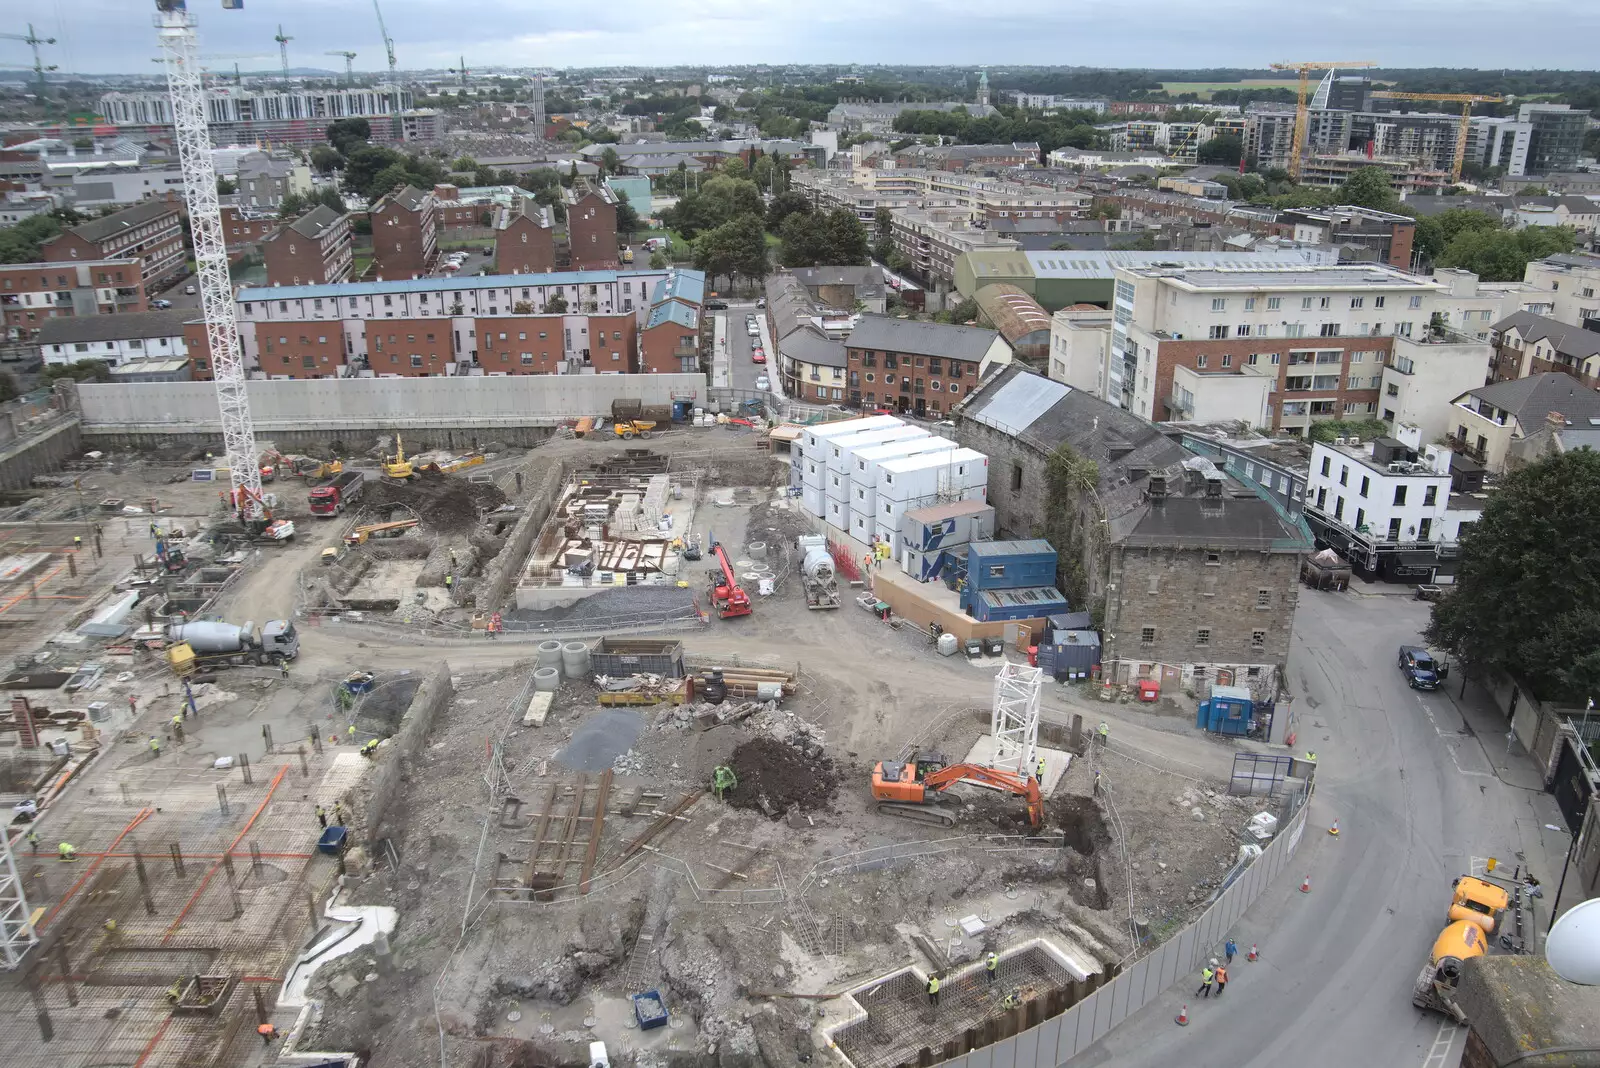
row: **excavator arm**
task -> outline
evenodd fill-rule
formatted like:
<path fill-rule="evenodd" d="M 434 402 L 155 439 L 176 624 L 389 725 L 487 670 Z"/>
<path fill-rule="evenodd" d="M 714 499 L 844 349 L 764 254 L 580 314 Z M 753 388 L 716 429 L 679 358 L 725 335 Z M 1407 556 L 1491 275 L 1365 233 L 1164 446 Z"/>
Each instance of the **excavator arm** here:
<path fill-rule="evenodd" d="M 1037 828 L 1043 825 L 1043 803 L 1038 781 L 1016 773 L 977 764 L 961 763 L 942 767 L 923 775 L 920 781 L 922 801 L 891 800 L 886 796 L 880 798 L 879 812 L 953 826 L 953 816 L 931 817 L 926 806 L 935 806 L 939 795 L 958 783 L 967 782 L 989 787 L 1021 797 L 1025 800 L 1030 827 Z M 880 764 L 875 778 L 883 779 L 884 765 Z"/>

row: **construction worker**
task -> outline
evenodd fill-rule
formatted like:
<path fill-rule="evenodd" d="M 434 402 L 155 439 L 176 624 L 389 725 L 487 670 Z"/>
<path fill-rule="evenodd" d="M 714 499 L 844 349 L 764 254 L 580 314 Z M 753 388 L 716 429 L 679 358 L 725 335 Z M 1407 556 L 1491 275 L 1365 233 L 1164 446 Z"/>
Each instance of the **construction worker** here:
<path fill-rule="evenodd" d="M 149 746 L 154 758 L 158 758 L 161 754 L 161 748 L 160 739 L 155 736 L 151 736 L 149 740 Z"/>
<path fill-rule="evenodd" d="M 74 536 L 73 541 L 74 550 L 81 550 L 82 546 L 82 540 L 81 536 Z"/>
<path fill-rule="evenodd" d="M 263 1038 L 264 1044 L 270 1046 L 276 1036 L 275 1027 L 269 1022 L 258 1025 L 257 1033 Z"/>
<path fill-rule="evenodd" d="M 1217 963 L 1213 957 L 1211 964 L 1202 969 L 1201 984 L 1197 990 L 1195 996 L 1203 996 L 1209 998 L 1216 974 L 1215 967 Z"/>
<path fill-rule="evenodd" d="M 1317 762 L 1317 757 L 1314 751 L 1308 750 L 1305 755 L 1305 760 L 1312 762 Z"/>
<path fill-rule="evenodd" d="M 171 719 L 171 724 L 175 730 L 181 730 L 182 726 L 183 718 L 181 714 L 175 714 Z"/>
<path fill-rule="evenodd" d="M 353 743 L 357 732 L 355 725 L 352 723 L 348 728 L 347 733 L 349 740 Z"/>
<path fill-rule="evenodd" d="M 1230 965 L 1238 951 L 1237 943 L 1230 937 L 1225 941 L 1224 952 L 1225 963 Z"/>
<path fill-rule="evenodd" d="M 323 806 L 319 804 L 315 808 L 315 813 L 321 828 L 326 829 L 327 825 L 327 813 Z"/>
<path fill-rule="evenodd" d="M 1038 757 L 1036 767 L 1036 780 L 1042 785 L 1044 781 L 1046 772 L 1046 763 L 1045 759 L 1042 755 Z"/>
<path fill-rule="evenodd" d="M 1005 995 L 1000 1004 L 1003 1009 L 1009 1010 L 1017 1007 L 1020 1003 L 1019 991 L 1013 990 Z"/>
<path fill-rule="evenodd" d="M 445 586 L 448 591 L 453 589 L 454 581 L 454 574 L 446 574 L 444 582 Z"/>
<path fill-rule="evenodd" d="M 381 739 L 373 738 L 362 745 L 359 751 L 362 756 L 371 758 L 378 747 Z"/>
<path fill-rule="evenodd" d="M 1099 723 L 1097 731 L 1102 748 L 1109 744 L 1109 725 L 1103 720 Z"/>
<path fill-rule="evenodd" d="M 118 926 L 114 918 L 108 918 L 103 925 L 103 929 L 111 936 L 115 936 L 118 930 Z"/>
<path fill-rule="evenodd" d="M 127 699 L 130 711 L 130 714 L 137 714 L 137 696 L 130 694 Z"/>
<path fill-rule="evenodd" d="M 26 835 L 25 838 L 34 854 L 38 853 L 40 842 L 40 837 L 36 830 L 30 829 Z"/>
<path fill-rule="evenodd" d="M 58 859 L 63 862 L 77 860 L 77 855 L 76 850 L 74 846 L 64 841 L 58 844 Z"/>
<path fill-rule="evenodd" d="M 939 995 L 941 984 L 940 978 L 936 973 L 928 979 L 927 989 L 928 1001 L 931 1007 L 937 1008 L 939 1003 Z"/>
<path fill-rule="evenodd" d="M 458 567 L 458 559 L 455 551 L 452 547 L 449 551 L 450 566 L 452 571 L 456 570 Z"/>
<path fill-rule="evenodd" d="M 1218 965 L 1215 970 L 1216 993 L 1219 998 L 1222 994 L 1228 981 L 1228 974 L 1226 965 Z"/>
<path fill-rule="evenodd" d="M 334 812 L 336 825 L 342 826 L 346 825 L 345 815 L 341 802 L 336 802 Z"/>
<path fill-rule="evenodd" d="M 987 981 L 991 986 L 996 979 L 999 960 L 997 953 L 991 952 L 986 955 L 985 966 Z"/>
<path fill-rule="evenodd" d="M 166 992 L 166 997 L 169 1002 L 174 1004 L 178 1003 L 181 999 L 185 981 L 184 977 L 180 976 L 169 987 Z"/>

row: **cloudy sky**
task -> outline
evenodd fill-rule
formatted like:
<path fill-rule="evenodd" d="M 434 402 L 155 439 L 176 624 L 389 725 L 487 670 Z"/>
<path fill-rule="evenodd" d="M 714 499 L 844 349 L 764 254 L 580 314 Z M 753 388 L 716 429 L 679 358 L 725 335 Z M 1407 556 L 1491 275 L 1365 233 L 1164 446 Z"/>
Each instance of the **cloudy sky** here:
<path fill-rule="evenodd" d="M 614 0 L 603 3 L 531 3 L 526 0 L 381 0 L 401 68 L 443 68 L 464 54 L 469 68 L 498 64 L 573 67 L 617 64 L 846 63 L 916 63 L 976 65 L 1055 64 L 1131 67 L 1262 67 L 1275 60 L 1363 59 L 1389 66 L 1594 68 L 1600 4 L 1570 0 L 1334 0 L 1330 3 L 1294 4 L 1273 0 L 1011 0 L 1003 5 L 974 4 L 969 0 Z M 245 10 L 223 12 L 220 0 L 188 0 L 199 20 L 203 55 L 268 54 L 247 64 L 272 65 L 277 23 L 295 40 L 289 45 L 291 65 L 339 69 L 343 60 L 322 54 L 329 50 L 354 50 L 357 69 L 378 70 L 385 62 L 371 0 L 245 0 Z M 155 48 L 149 0 L 36 0 L 26 11 L 38 32 L 59 38 L 46 58 L 64 70 L 154 72 Z M 0 64 L 28 63 L 26 45 L 0 41 Z"/>

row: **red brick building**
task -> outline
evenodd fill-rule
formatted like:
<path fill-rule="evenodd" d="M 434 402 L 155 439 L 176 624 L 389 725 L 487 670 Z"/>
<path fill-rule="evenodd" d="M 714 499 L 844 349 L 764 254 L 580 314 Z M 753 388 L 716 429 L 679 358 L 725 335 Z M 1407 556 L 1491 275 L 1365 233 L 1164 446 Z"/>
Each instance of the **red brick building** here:
<path fill-rule="evenodd" d="M 184 324 L 184 336 L 187 355 L 190 366 L 190 379 L 197 381 L 207 381 L 215 379 L 210 357 L 209 337 L 203 318 Z M 245 324 L 241 324 L 241 330 L 248 328 Z"/>
<path fill-rule="evenodd" d="M 588 317 L 588 333 L 587 360 L 599 372 L 634 371 L 638 368 L 639 330 L 637 318 L 631 314 L 615 315 L 592 315 Z"/>
<path fill-rule="evenodd" d="M 570 257 L 570 269 L 575 271 L 616 269 L 619 265 L 616 213 L 617 197 L 608 187 L 584 184 L 576 188 L 565 190 Z"/>
<path fill-rule="evenodd" d="M 349 217 L 324 205 L 320 205 L 277 230 L 263 245 L 268 285 L 302 285 L 342 283 L 349 280 L 353 259 L 353 238 Z"/>
<path fill-rule="evenodd" d="M 311 378 L 337 377 L 346 362 L 343 324 L 337 320 L 290 323 L 255 322 L 258 358 L 261 370 L 270 376 L 302 379 Z M 395 324 L 385 320 L 381 325 L 387 329 Z"/>
<path fill-rule="evenodd" d="M 382 197 L 371 211 L 373 254 L 372 272 L 375 277 L 387 280 L 404 279 L 423 276 L 434 267 L 438 254 L 437 240 L 438 220 L 437 204 L 432 194 L 406 185 Z"/>
<path fill-rule="evenodd" d="M 869 315 L 864 317 L 844 341 L 847 359 L 847 387 L 851 404 L 870 408 L 881 407 L 922 415 L 949 412 L 973 390 L 991 365 L 1011 362 L 1010 348 L 997 331 Z"/>
<path fill-rule="evenodd" d="M 368 366 L 376 374 L 418 377 L 449 374 L 457 359 L 453 339 L 453 322 L 448 317 L 368 320 L 366 341 Z M 477 347 L 475 339 L 468 339 L 473 349 Z"/>
<path fill-rule="evenodd" d="M 1361 419 L 1377 418 L 1381 374 L 1392 353 L 1393 337 L 1339 337 L 1269 341 L 1255 339 L 1217 340 L 1160 340 L 1152 347 L 1157 421 L 1181 421 L 1189 416 L 1174 409 L 1172 388 L 1175 368 L 1182 366 L 1203 374 L 1240 374 L 1243 368 L 1277 379 L 1271 399 L 1275 429 L 1284 426 L 1286 414 L 1291 425 L 1323 417 Z M 1305 405 L 1304 411 L 1294 407 L 1285 413 L 1285 406 Z"/>
<path fill-rule="evenodd" d="M 552 272 L 555 268 L 554 228 L 547 210 L 528 200 L 513 208 L 498 208 L 495 221 L 495 272 L 502 275 Z"/>
<path fill-rule="evenodd" d="M 564 361 L 565 317 L 560 315 L 537 316 L 482 317 L 475 320 L 474 337 L 477 353 L 476 364 L 487 374 L 554 374 Z"/>
<path fill-rule="evenodd" d="M 10 333 L 21 338 L 31 337 L 43 321 L 52 318 L 148 311 L 140 260 L 131 258 L 73 263 L 33 263 L 0 265 L 0 317 Z"/>
<path fill-rule="evenodd" d="M 638 371 L 642 373 L 691 373 L 698 369 L 699 355 L 699 311 L 676 300 L 666 300 L 654 306 L 640 336 L 640 355 Z"/>
<path fill-rule="evenodd" d="M 237 260 L 251 248 L 257 246 L 282 226 L 282 220 L 274 213 L 246 212 L 233 205 L 225 205 L 221 209 L 224 242 L 229 254 L 230 261 Z"/>
<path fill-rule="evenodd" d="M 142 278 L 146 291 L 157 289 L 184 271 L 186 255 L 180 203 L 174 199 L 153 198 L 108 216 L 71 227 L 42 245 L 43 259 L 47 262 L 94 262 L 137 257 L 141 262 Z"/>

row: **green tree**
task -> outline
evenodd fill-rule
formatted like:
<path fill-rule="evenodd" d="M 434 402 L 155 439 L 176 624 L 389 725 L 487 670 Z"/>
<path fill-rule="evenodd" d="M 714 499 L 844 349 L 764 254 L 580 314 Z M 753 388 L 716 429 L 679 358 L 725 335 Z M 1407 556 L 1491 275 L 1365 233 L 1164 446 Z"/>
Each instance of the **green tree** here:
<path fill-rule="evenodd" d="M 372 200 L 376 181 L 379 175 L 387 169 L 397 167 L 404 171 L 404 157 L 390 149 L 369 145 L 362 145 L 345 154 L 346 161 L 342 182 L 344 189 Z M 389 188 L 378 189 L 377 195 L 387 192 Z"/>
<path fill-rule="evenodd" d="M 477 161 L 471 157 L 463 155 L 455 160 L 452 165 L 452 170 L 463 172 L 475 171 L 478 167 Z"/>
<path fill-rule="evenodd" d="M 650 268 L 656 270 L 664 269 L 669 266 L 669 262 L 667 255 L 660 248 L 651 253 L 649 264 Z"/>
<path fill-rule="evenodd" d="M 558 314 L 565 313 L 568 309 L 568 302 L 564 296 L 558 294 L 549 298 L 545 305 L 544 312 L 547 314 Z"/>
<path fill-rule="evenodd" d="M 279 219 L 292 219 L 303 213 L 307 208 L 306 199 L 298 193 L 290 192 L 285 195 L 279 206 L 278 215 Z"/>
<path fill-rule="evenodd" d="M 779 233 L 782 244 L 781 258 L 784 265 L 791 267 L 860 265 L 866 262 L 869 250 L 868 232 L 853 212 L 844 208 L 828 212 L 793 213 L 783 220 Z"/>
<path fill-rule="evenodd" d="M 607 146 L 602 152 L 600 162 L 602 173 L 606 175 L 614 175 L 620 173 L 621 162 L 620 157 L 615 148 Z"/>
<path fill-rule="evenodd" d="M 15 376 L 8 371 L 0 371 L 0 403 L 12 400 L 20 395 L 20 390 Z"/>
<path fill-rule="evenodd" d="M 722 174 L 734 179 L 744 179 L 749 178 L 750 174 L 749 168 L 743 158 L 738 156 L 733 156 L 723 162 L 720 168 Z"/>
<path fill-rule="evenodd" d="M 887 207 L 877 207 L 874 212 L 874 239 L 881 241 L 892 237 L 893 211 Z"/>
<path fill-rule="evenodd" d="M 237 183 L 225 177 L 220 176 L 216 178 L 217 193 L 222 196 L 230 195 L 237 192 Z"/>
<path fill-rule="evenodd" d="M 1572 251 L 1576 236 L 1570 228 L 1530 227 L 1518 232 L 1479 229 L 1464 231 L 1448 244 L 1436 262 L 1438 266 L 1462 268 L 1472 271 L 1483 281 L 1517 281 L 1523 279 L 1527 262 L 1553 254 Z"/>
<path fill-rule="evenodd" d="M 1375 166 L 1366 166 L 1355 171 L 1338 190 L 1337 203 L 1359 206 L 1377 210 L 1392 211 L 1398 206 L 1398 200 L 1391 186 L 1390 177 L 1385 169 Z"/>
<path fill-rule="evenodd" d="M 771 188 L 776 167 L 771 157 L 767 155 L 762 155 L 756 160 L 754 165 L 751 169 L 751 176 L 761 190 L 766 191 Z"/>
<path fill-rule="evenodd" d="M 776 194 L 767 206 L 766 217 L 766 228 L 775 233 L 779 231 L 784 221 L 789 215 L 797 213 L 809 213 L 812 209 L 812 204 L 805 193 L 798 191 L 789 191 Z"/>
<path fill-rule="evenodd" d="M 330 145 L 320 144 L 312 147 L 309 154 L 310 165 L 320 174 L 327 175 L 342 168 L 344 164 L 344 158 L 340 152 Z"/>
<path fill-rule="evenodd" d="M 107 360 L 87 359 L 63 365 L 45 365 L 40 372 L 41 379 L 48 381 L 64 378 L 70 378 L 81 383 L 110 381 L 111 364 Z"/>
<path fill-rule="evenodd" d="M 1463 533 L 1456 582 L 1434 607 L 1427 636 L 1466 662 L 1475 673 L 1495 668 L 1526 680 L 1540 698 L 1581 705 L 1600 690 L 1600 546 L 1589 534 L 1600 520 L 1600 453 L 1584 449 L 1545 456 L 1505 477 L 1486 504 L 1481 519 Z"/>
<path fill-rule="evenodd" d="M 365 118 L 337 119 L 326 130 L 327 141 L 343 156 L 348 157 L 356 149 L 369 142 L 371 137 L 371 123 Z"/>
<path fill-rule="evenodd" d="M 632 205 L 626 193 L 619 193 L 616 208 L 616 228 L 619 234 L 624 235 L 627 240 L 631 240 L 642 225 L 639 215 Z"/>
<path fill-rule="evenodd" d="M 1466 231 L 1491 231 L 1501 229 L 1501 220 L 1497 215 L 1477 209 L 1463 208 L 1450 208 L 1436 215 L 1417 219 L 1414 246 L 1416 251 L 1431 260 L 1436 259 L 1457 236 Z"/>
<path fill-rule="evenodd" d="M 1197 147 L 1197 161 L 1202 164 L 1233 166 L 1238 166 L 1243 156 L 1243 143 L 1239 137 L 1231 134 L 1224 134 L 1212 138 Z"/>

